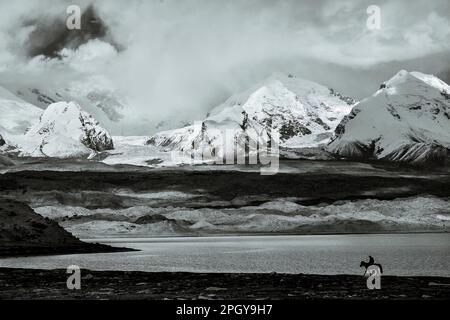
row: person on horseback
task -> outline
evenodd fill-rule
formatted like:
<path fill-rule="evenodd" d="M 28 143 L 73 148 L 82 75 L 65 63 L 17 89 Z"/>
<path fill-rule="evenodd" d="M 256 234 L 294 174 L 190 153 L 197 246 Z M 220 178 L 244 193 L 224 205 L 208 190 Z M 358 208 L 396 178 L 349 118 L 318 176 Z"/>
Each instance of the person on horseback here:
<path fill-rule="evenodd" d="M 369 255 L 369 262 L 361 261 L 360 266 L 365 268 L 365 272 L 364 272 L 363 276 L 365 276 L 367 272 L 367 269 L 371 266 L 375 266 L 379 267 L 380 272 L 383 273 L 383 269 L 381 264 L 375 263 L 375 261 L 373 257 Z"/>

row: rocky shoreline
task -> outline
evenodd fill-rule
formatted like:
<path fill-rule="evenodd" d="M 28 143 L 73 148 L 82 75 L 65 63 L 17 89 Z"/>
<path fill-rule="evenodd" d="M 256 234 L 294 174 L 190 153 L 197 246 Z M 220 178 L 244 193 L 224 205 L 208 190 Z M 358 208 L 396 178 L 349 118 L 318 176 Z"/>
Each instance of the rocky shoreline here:
<path fill-rule="evenodd" d="M 450 278 L 436 277 L 411 277 L 383 276 L 381 282 L 381 290 L 367 290 L 365 278 L 355 275 L 334 275 L 278 274 L 231 274 L 181 273 L 159 273 L 81 270 L 81 290 L 68 290 L 66 284 L 68 276 L 65 270 L 0 269 L 0 299 L 27 300 L 31 299 L 72 300 L 86 299 L 93 300 L 101 299 L 176 300 L 227 300 L 242 299 L 255 300 L 259 299 L 284 300 L 407 300 L 450 300 Z"/>
<path fill-rule="evenodd" d="M 56 246 L 38 245 L 34 246 L 26 245 L 0 245 L 0 258 L 19 257 L 41 256 L 52 255 L 84 254 L 105 253 L 127 252 L 132 251 L 137 251 L 137 250 L 126 248 L 122 248 L 114 247 L 98 243 L 83 243 L 79 244 Z"/>

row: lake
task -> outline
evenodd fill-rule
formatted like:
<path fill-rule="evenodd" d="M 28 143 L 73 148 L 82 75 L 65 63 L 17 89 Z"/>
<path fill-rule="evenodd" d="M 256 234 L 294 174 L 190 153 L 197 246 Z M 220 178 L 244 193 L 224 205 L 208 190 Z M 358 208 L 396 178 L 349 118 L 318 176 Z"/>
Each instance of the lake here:
<path fill-rule="evenodd" d="M 237 236 L 215 237 L 188 237 L 131 239 L 127 238 L 99 239 L 94 241 L 116 246 L 134 248 L 142 251 L 119 253 L 66 255 L 0 259 L 0 267 L 49 269 L 66 268 L 70 265 L 77 265 L 85 269 L 159 272 L 163 271 L 245 273 L 268 273 L 273 272 L 286 273 L 325 274 L 363 274 L 364 270 L 359 267 L 361 260 L 368 260 L 368 255 L 372 255 L 378 263 L 382 263 L 385 275 L 426 276 L 443 276 L 450 277 L 450 234 L 387 234 L 365 235 L 316 235 L 294 236 Z"/>

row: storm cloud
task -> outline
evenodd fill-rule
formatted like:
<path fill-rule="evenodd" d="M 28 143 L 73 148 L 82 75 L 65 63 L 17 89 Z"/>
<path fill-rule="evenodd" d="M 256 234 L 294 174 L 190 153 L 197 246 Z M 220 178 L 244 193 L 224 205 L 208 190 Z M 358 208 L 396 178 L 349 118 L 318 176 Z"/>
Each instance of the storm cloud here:
<path fill-rule="evenodd" d="M 379 83 L 403 67 L 429 73 L 439 73 L 449 68 L 450 32 L 450 3 L 446 0 L 349 1 L 339 0 L 300 1 L 296 0 L 243 0 L 223 1 L 219 0 L 95 1 L 12 1 L 0 0 L 0 72 L 19 74 L 45 74 L 49 79 L 54 74 L 103 74 L 130 98 L 138 116 L 162 120 L 176 115 L 187 120 L 197 119 L 232 94 L 243 90 L 277 71 L 294 73 L 337 89 L 361 99 L 378 88 Z M 73 34 L 65 28 L 66 7 L 76 3 L 84 10 L 82 31 Z M 366 25 L 368 5 L 378 5 L 381 10 L 381 30 L 369 30 Z"/>

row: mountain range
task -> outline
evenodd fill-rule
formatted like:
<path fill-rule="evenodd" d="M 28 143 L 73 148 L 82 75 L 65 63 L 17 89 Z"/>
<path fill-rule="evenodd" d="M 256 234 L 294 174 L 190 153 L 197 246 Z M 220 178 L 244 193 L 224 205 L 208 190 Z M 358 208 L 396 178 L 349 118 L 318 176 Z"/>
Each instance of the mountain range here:
<path fill-rule="evenodd" d="M 340 158 L 390 161 L 416 164 L 444 162 L 448 159 L 450 147 L 450 86 L 435 76 L 402 70 L 389 80 L 381 84 L 379 89 L 373 95 L 358 102 L 333 89 L 293 75 L 275 74 L 245 91 L 235 95 L 210 111 L 201 121 L 177 129 L 159 132 L 148 139 L 146 144 L 163 152 L 180 152 L 189 156 L 207 153 L 218 159 L 227 158 L 239 152 L 259 152 L 250 148 L 277 138 L 281 148 L 291 150 L 310 149 Z M 26 94 L 16 86 L 14 91 L 0 86 L 0 151 L 13 151 L 20 155 L 42 157 L 86 157 L 98 153 L 107 153 L 114 148 L 113 137 L 96 121 L 99 110 L 104 113 L 100 120 L 102 126 L 105 115 L 111 121 L 120 121 L 120 116 L 113 115 L 121 109 L 120 98 L 87 90 L 78 99 L 72 94 L 44 95 L 39 89 L 28 90 Z M 133 157 L 133 148 L 126 148 L 129 157 Z M 146 153 L 142 144 L 139 148 L 139 154 Z M 86 104 L 88 110 L 95 110 L 94 114 L 85 111 Z"/>
<path fill-rule="evenodd" d="M 327 143 L 333 134 L 334 130 L 345 115 L 349 113 L 355 101 L 331 89 L 316 83 L 292 75 L 274 74 L 263 82 L 239 94 L 233 96 L 223 103 L 209 112 L 205 119 L 194 124 L 178 129 L 161 132 L 151 137 L 148 143 L 159 147 L 166 151 L 178 151 L 186 153 L 201 153 L 206 148 L 212 149 L 212 154 L 220 158 L 225 158 L 237 152 L 246 150 L 249 144 L 248 140 L 254 140 L 254 146 L 269 141 L 276 133 L 281 146 L 292 147 L 309 147 Z"/>

